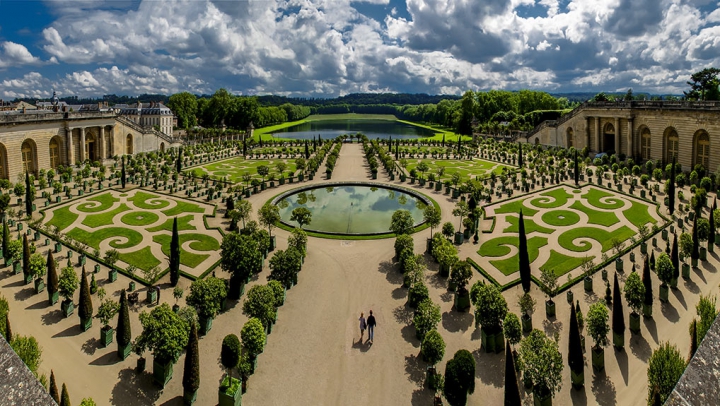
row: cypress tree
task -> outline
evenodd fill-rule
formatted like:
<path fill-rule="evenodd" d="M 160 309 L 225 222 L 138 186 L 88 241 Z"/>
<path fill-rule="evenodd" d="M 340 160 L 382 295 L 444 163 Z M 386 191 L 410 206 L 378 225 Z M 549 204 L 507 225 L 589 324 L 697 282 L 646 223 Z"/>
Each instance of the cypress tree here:
<path fill-rule="evenodd" d="M 514 357 L 510 345 L 509 341 L 506 340 L 506 351 L 505 376 L 504 399 L 504 406 L 519 406 L 522 404 L 520 396 L 515 367 Z"/>
<path fill-rule="evenodd" d="M 235 209 L 234 200 L 233 196 L 231 195 L 229 195 L 226 200 L 226 211 L 224 217 L 227 218 L 229 212 Z"/>
<path fill-rule="evenodd" d="M 582 374 L 584 371 L 584 363 L 579 326 L 575 306 L 571 305 L 570 326 L 569 331 L 568 364 L 571 370 L 576 374 Z"/>
<path fill-rule="evenodd" d="M 198 336 L 196 324 L 192 322 L 190 336 L 187 346 L 184 367 L 183 379 L 182 384 L 185 391 L 191 393 L 198 390 L 200 383 Z"/>
<path fill-rule="evenodd" d="M 446 141 L 445 137 L 445 133 L 443 133 L 442 144 L 443 147 L 445 147 L 445 139 Z"/>
<path fill-rule="evenodd" d="M 247 143 L 244 139 L 243 141 L 243 156 L 245 157 L 247 154 Z"/>
<path fill-rule="evenodd" d="M 93 316 L 93 308 L 90 290 L 87 278 L 85 267 L 83 267 L 82 272 L 81 282 L 80 289 L 80 298 L 79 305 L 78 314 L 82 322 L 89 319 Z"/>
<path fill-rule="evenodd" d="M 677 238 L 677 234 L 674 234 L 673 243 L 670 256 L 674 269 L 674 273 L 673 278 L 674 278 L 678 279 L 680 270 L 679 259 L 678 245 Z"/>
<path fill-rule="evenodd" d="M 579 169 L 577 153 L 577 149 L 575 149 L 574 156 L 574 178 L 576 186 L 580 185 L 579 184 Z"/>
<path fill-rule="evenodd" d="M 521 167 L 523 166 L 523 160 L 522 149 L 522 145 L 520 144 L 518 144 L 518 166 Z"/>
<path fill-rule="evenodd" d="M 458 135 L 458 139 L 457 150 L 457 154 L 460 155 L 461 151 L 461 137 L 462 137 L 459 133 Z"/>
<path fill-rule="evenodd" d="M 60 403 L 60 395 L 59 395 L 57 386 L 56 381 L 53 370 L 51 370 L 50 380 L 49 387 L 49 393 L 53 400 L 58 404 Z"/>
<path fill-rule="evenodd" d="M 70 400 L 67 388 L 65 383 L 63 383 L 62 388 L 62 395 L 61 400 L 59 406 L 71 406 Z"/>
<path fill-rule="evenodd" d="M 26 172 L 25 183 L 25 203 L 26 213 L 29 218 L 32 214 L 32 202 L 34 198 L 31 187 L 30 177 L 29 172 Z"/>
<path fill-rule="evenodd" d="M 530 290 L 531 277 L 530 264 L 528 253 L 523 214 L 521 210 L 519 214 L 519 269 L 521 282 L 524 292 L 529 292 Z"/>
<path fill-rule="evenodd" d="M 58 284 L 59 282 L 58 275 L 56 269 L 56 264 L 54 258 L 52 254 L 52 250 L 48 250 L 47 261 L 47 289 L 49 298 L 51 298 L 54 293 L 58 292 L 59 288 Z"/>
<path fill-rule="evenodd" d="M 624 338 L 625 327 L 623 311 L 621 290 L 620 289 L 617 277 L 617 272 L 614 276 L 613 297 L 612 327 L 612 329 L 614 334 L 622 335 Z"/>
<path fill-rule="evenodd" d="M 656 262 L 655 258 L 654 251 L 652 251 L 650 257 L 650 266 L 652 270 L 655 270 L 655 262 Z"/>
<path fill-rule="evenodd" d="M 305 159 L 309 159 L 310 156 L 309 149 L 308 141 L 306 139 L 304 144 L 305 150 Z"/>
<path fill-rule="evenodd" d="M 399 158 L 399 139 L 395 144 L 395 160 L 398 160 Z"/>
<path fill-rule="evenodd" d="M 699 242 L 697 226 L 697 217 L 698 219 L 697 212 L 694 218 L 692 233 L 692 242 L 693 242 L 691 254 L 691 259 L 695 260 L 696 262 L 699 258 Z"/>
<path fill-rule="evenodd" d="M 13 335 L 9 318 L 9 312 L 6 312 L 5 322 L 6 326 L 6 335 L 5 339 L 9 344 L 13 339 Z"/>
<path fill-rule="evenodd" d="M 717 208 L 717 203 L 715 199 L 712 209 L 710 210 L 709 217 L 708 222 L 709 220 L 708 246 L 709 250 L 711 250 L 711 245 L 714 245 L 715 241 L 716 229 L 714 221 L 714 212 Z"/>
<path fill-rule="evenodd" d="M 652 282 L 650 272 L 649 260 L 647 256 L 645 256 L 643 271 L 642 280 L 643 284 L 645 288 L 645 294 L 643 303 L 648 306 L 652 306 L 653 302 Z"/>
<path fill-rule="evenodd" d="M 25 280 L 28 280 L 29 273 L 30 271 L 29 266 L 30 254 L 30 250 L 26 234 L 23 234 L 23 274 L 25 278 Z"/>
<path fill-rule="evenodd" d="M 693 319 L 690 326 L 689 332 L 691 340 L 690 349 L 688 360 L 688 364 L 692 358 L 697 350 L 698 345 L 697 334 L 697 319 Z"/>
<path fill-rule="evenodd" d="M 120 299 L 120 304 L 117 328 L 117 337 L 118 351 L 123 350 L 131 341 L 131 328 L 126 291 L 122 289 Z"/>
<path fill-rule="evenodd" d="M 671 216 L 674 212 L 675 204 L 676 187 L 675 182 L 675 159 L 673 159 L 670 175 L 670 180 L 668 193 L 669 195 L 669 212 Z"/>
<path fill-rule="evenodd" d="M 8 244 L 10 240 L 9 227 L 8 227 L 6 218 L 3 215 L 3 230 L 2 243 L 3 255 L 5 260 L 9 259 Z"/>
<path fill-rule="evenodd" d="M 125 188 L 126 184 L 126 179 L 125 160 L 125 156 L 123 155 L 121 159 L 121 185 L 123 189 Z"/>
<path fill-rule="evenodd" d="M 177 224 L 177 217 L 175 217 L 173 223 L 173 227 L 171 240 L 170 247 L 170 277 L 172 286 L 176 286 L 179 280 L 180 274 L 179 275 L 180 261 L 180 247 L 178 231 Z"/>
<path fill-rule="evenodd" d="M 176 162 L 176 170 L 178 174 L 180 174 L 182 169 L 182 160 L 183 150 L 184 149 L 180 148 Z"/>

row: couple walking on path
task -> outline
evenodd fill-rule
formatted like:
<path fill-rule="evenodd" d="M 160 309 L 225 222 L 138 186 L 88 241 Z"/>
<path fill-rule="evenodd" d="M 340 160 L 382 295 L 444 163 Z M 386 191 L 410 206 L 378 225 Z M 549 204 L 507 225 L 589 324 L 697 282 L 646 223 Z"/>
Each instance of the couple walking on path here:
<path fill-rule="evenodd" d="M 365 329 L 368 328 L 368 341 L 371 345 L 373 343 L 374 333 L 374 328 L 376 325 L 376 321 L 372 310 L 370 310 L 367 320 L 365 319 L 364 315 L 361 311 L 361 315 L 359 319 L 360 325 L 360 333 L 361 331 L 360 341 L 361 343 L 363 338 Z"/>

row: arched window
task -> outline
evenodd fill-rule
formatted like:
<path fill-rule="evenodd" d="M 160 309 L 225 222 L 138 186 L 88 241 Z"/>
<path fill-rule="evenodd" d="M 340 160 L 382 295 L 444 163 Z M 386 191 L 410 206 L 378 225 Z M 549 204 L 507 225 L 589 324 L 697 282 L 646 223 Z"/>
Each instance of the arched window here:
<path fill-rule="evenodd" d="M 133 138 L 131 134 L 128 134 L 126 138 L 126 154 L 130 155 L 133 154 Z"/>
<path fill-rule="evenodd" d="M 21 148 L 23 171 L 24 172 L 34 173 L 36 168 L 35 163 L 35 155 L 33 146 L 30 141 L 26 141 L 22 143 Z"/>
<path fill-rule="evenodd" d="M 647 160 L 651 159 L 651 134 L 649 128 L 644 128 L 641 133 L 641 155 L 643 160 Z"/>
<path fill-rule="evenodd" d="M 678 158 L 679 146 L 679 137 L 675 129 L 671 129 L 667 132 L 666 141 L 666 159 L 669 163 L 673 162 L 677 162 Z"/>
<path fill-rule="evenodd" d="M 574 132 L 572 128 L 568 128 L 567 131 L 567 138 L 566 147 L 569 148 L 574 146 Z"/>
<path fill-rule="evenodd" d="M 50 165 L 51 168 L 55 169 L 59 166 L 61 161 L 60 158 L 60 147 L 57 138 L 52 138 L 49 145 Z"/>
<path fill-rule="evenodd" d="M 6 150 L 4 146 L 5 145 L 0 144 L 0 179 L 6 179 L 8 178 L 7 169 L 6 171 L 7 157 Z"/>
<path fill-rule="evenodd" d="M 165 146 L 164 142 L 161 142 L 160 147 L 160 151 L 163 152 L 165 151 Z"/>
<path fill-rule="evenodd" d="M 696 145 L 695 152 L 696 150 L 695 164 L 701 164 L 707 170 L 709 169 L 709 165 L 710 147 L 709 137 L 707 133 L 703 131 L 696 138 Z"/>

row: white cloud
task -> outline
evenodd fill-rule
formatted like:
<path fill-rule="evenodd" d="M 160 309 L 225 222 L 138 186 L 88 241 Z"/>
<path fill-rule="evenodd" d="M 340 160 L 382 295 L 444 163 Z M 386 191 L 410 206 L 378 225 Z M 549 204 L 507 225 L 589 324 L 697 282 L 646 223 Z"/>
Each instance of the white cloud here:
<path fill-rule="evenodd" d="M 38 64 L 41 62 L 39 58 L 33 56 L 25 46 L 14 42 L 6 41 L 1 43 L 0 44 L 0 68 L 14 67 L 32 64 Z"/>

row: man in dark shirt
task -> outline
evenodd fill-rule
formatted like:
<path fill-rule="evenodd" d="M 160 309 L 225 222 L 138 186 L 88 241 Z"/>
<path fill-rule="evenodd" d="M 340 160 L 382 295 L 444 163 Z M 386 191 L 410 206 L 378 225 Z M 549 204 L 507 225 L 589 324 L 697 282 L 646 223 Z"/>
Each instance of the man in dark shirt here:
<path fill-rule="evenodd" d="M 367 320 L 369 339 L 370 344 L 374 343 L 373 342 L 374 334 L 374 328 L 376 325 L 376 321 L 372 310 L 369 311 L 369 316 Z"/>

